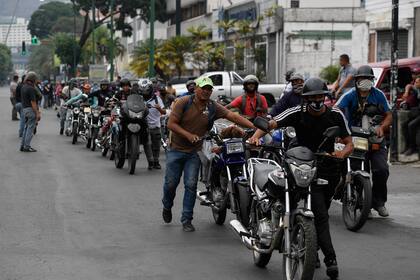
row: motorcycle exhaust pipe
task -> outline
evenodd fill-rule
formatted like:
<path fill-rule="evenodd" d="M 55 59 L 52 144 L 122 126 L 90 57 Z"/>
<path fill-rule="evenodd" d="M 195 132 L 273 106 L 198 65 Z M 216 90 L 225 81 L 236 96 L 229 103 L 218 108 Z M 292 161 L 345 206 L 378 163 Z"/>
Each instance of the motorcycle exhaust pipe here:
<path fill-rule="evenodd" d="M 246 230 L 241 223 L 237 220 L 232 220 L 231 222 L 230 220 L 230 225 L 234 232 L 235 232 L 239 235 L 241 239 L 243 244 L 250 250 L 254 250 L 254 247 L 251 240 L 248 236 L 250 235 L 249 231 Z"/>
<path fill-rule="evenodd" d="M 221 210 L 211 201 L 207 199 L 207 197 L 206 192 L 197 191 L 196 197 L 202 202 L 202 205 L 211 207 L 213 209 L 217 211 Z"/>

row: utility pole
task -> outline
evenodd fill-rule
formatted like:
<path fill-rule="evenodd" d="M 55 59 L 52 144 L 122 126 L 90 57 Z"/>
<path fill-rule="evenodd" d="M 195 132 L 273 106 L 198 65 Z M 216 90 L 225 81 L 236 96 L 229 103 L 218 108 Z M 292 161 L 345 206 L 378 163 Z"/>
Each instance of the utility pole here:
<path fill-rule="evenodd" d="M 76 10 L 74 0 L 72 0 L 73 8 L 73 21 L 74 19 L 73 25 L 74 23 L 73 42 L 73 77 L 76 77 L 77 73 L 76 56 L 77 55 L 76 52 L 77 52 L 76 47 Z"/>
<path fill-rule="evenodd" d="M 397 101 L 397 97 L 398 89 L 397 91 L 398 83 L 398 22 L 399 18 L 398 14 L 399 10 L 399 0 L 392 0 L 392 42 L 391 65 L 391 90 L 390 99 L 391 103 L 393 120 L 392 124 L 391 137 L 391 150 L 390 159 L 392 163 L 398 161 L 398 126 Z"/>
<path fill-rule="evenodd" d="M 95 48 L 96 44 L 95 39 L 95 31 L 96 19 L 95 4 L 95 0 L 92 0 L 92 64 L 95 64 L 96 62 Z"/>
<path fill-rule="evenodd" d="M 176 36 L 180 36 L 181 34 L 181 20 L 182 15 L 181 6 L 181 0 L 176 0 Z"/>
<path fill-rule="evenodd" d="M 114 79 L 114 37 L 114 26 L 113 21 L 114 5 L 114 1 L 116 0 L 111 0 L 110 11 L 111 9 L 111 18 L 110 25 L 111 33 L 111 37 L 109 49 L 110 68 L 110 81 L 113 81 Z"/>
<path fill-rule="evenodd" d="M 149 78 L 153 77 L 155 75 L 154 66 L 154 55 L 155 51 L 154 46 L 154 32 L 155 12 L 155 0 L 150 0 L 150 21 L 149 19 L 150 25 L 150 51 L 149 64 L 149 68 L 148 75 L 149 73 Z"/>

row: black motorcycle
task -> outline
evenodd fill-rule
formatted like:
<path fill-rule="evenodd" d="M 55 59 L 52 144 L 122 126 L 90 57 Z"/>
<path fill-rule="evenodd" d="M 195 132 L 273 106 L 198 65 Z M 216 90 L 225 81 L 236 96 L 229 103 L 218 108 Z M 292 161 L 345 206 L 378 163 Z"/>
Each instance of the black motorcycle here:
<path fill-rule="evenodd" d="M 117 114 L 112 125 L 112 139 L 111 150 L 112 150 L 116 168 L 123 168 L 126 159 L 128 160 L 129 170 L 129 174 L 134 174 L 137 160 L 139 157 L 140 136 L 142 131 L 144 132 L 147 128 L 147 124 L 146 117 L 148 113 L 146 105 L 142 96 L 137 94 L 130 94 L 126 101 L 121 103 L 119 107 L 115 109 Z"/>
<path fill-rule="evenodd" d="M 90 150 L 95 151 L 96 147 L 96 143 L 95 142 L 98 136 L 100 127 L 102 126 L 101 108 L 99 107 L 93 107 L 95 108 L 91 108 L 90 112 L 86 112 L 86 117 L 87 131 L 86 138 L 87 140 L 86 147 L 92 149 Z"/>

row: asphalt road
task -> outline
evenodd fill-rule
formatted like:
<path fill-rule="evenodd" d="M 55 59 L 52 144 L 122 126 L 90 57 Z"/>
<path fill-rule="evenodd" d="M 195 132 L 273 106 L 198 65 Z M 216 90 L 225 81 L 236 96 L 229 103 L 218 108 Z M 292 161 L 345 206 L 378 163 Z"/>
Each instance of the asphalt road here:
<path fill-rule="evenodd" d="M 251 252 L 243 247 L 227 225 L 219 227 L 213 223 L 210 210 L 197 204 L 194 221 L 197 231 L 193 233 L 184 233 L 179 221 L 182 191 L 181 185 L 174 207 L 174 222 L 168 226 L 161 219 L 161 196 L 164 171 L 147 171 L 143 154 L 135 176 L 129 176 L 127 169 L 117 170 L 112 162 L 86 149 L 83 143 L 72 145 L 70 138 L 58 135 L 58 121 L 53 110 L 44 111 L 33 145 L 38 153 L 22 153 L 18 151 L 17 123 L 10 120 L 10 105 L 7 88 L 1 88 L 0 94 L 0 280 L 74 280 L 201 279 L 281 279 L 281 256 L 276 253 L 266 269 L 259 269 L 253 265 Z M 331 230 L 338 257 L 341 279 L 362 279 L 413 280 L 420 279 L 420 189 L 420 168 L 415 166 L 393 166 L 391 170 L 389 206 L 391 217 L 386 219 L 376 218 L 369 221 L 359 233 L 348 232 L 343 226 L 339 205 L 334 203 L 331 213 Z M 323 266 L 316 274 L 315 279 L 326 279 Z"/>

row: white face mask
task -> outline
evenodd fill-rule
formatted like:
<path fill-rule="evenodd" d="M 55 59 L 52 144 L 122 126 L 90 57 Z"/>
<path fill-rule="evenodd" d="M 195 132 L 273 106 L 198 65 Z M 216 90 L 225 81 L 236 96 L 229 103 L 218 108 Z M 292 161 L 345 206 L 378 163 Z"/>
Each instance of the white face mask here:
<path fill-rule="evenodd" d="M 357 88 L 363 91 L 370 91 L 373 86 L 373 81 L 368 79 L 365 79 L 357 81 Z"/>

